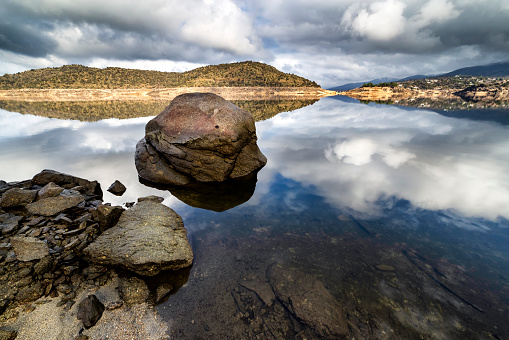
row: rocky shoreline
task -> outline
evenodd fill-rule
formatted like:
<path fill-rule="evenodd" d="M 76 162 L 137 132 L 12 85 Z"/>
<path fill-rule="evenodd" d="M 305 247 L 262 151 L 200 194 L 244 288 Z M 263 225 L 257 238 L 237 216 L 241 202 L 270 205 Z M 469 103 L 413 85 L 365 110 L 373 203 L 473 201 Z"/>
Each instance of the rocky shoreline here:
<path fill-rule="evenodd" d="M 8 183 L 0 180 L 0 339 L 14 339 L 19 332 L 27 332 L 31 327 L 26 322 L 27 314 L 46 304 L 75 316 L 73 322 L 60 331 L 65 333 L 67 338 L 87 339 L 84 330 L 92 327 L 101 316 L 103 310 L 111 311 L 121 308 L 130 308 L 134 305 L 158 302 L 177 290 L 186 280 L 193 257 L 181 218 L 174 211 L 160 203 L 163 199 L 153 196 L 139 198 L 137 203 L 126 203 L 126 207 L 103 204 L 100 183 L 45 169 L 30 180 Z M 125 191 L 120 183 L 115 183 L 107 190 L 118 195 Z M 119 230 L 127 236 L 109 241 L 106 236 Z M 109 255 L 102 254 L 99 244 L 110 251 Z M 140 232 L 142 225 L 149 229 L 152 233 Z M 170 220 L 160 217 L 162 213 L 172 216 Z M 157 249 L 159 254 L 155 254 L 146 249 Z M 161 249 L 164 245 L 169 248 L 165 254 Z M 133 239 L 129 239 L 129 234 L 139 234 Z M 153 276 L 149 281 L 145 275 Z"/>

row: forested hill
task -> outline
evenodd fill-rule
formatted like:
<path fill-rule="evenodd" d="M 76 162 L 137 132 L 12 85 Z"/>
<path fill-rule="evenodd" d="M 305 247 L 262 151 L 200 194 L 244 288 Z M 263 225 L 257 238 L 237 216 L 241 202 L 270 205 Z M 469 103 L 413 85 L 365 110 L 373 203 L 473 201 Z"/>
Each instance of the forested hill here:
<path fill-rule="evenodd" d="M 266 87 L 320 87 L 314 82 L 295 75 L 282 72 L 271 66 L 257 62 L 246 61 L 235 63 L 205 66 L 182 73 L 139 70 L 110 67 L 102 69 L 77 65 L 67 65 L 55 68 L 35 69 L 14 74 L 6 74 L 0 77 L 0 90 L 29 88 L 44 89 L 66 89 L 89 88 L 93 89 L 138 88 L 200 87 L 205 86 L 224 87 L 257 86 Z"/>

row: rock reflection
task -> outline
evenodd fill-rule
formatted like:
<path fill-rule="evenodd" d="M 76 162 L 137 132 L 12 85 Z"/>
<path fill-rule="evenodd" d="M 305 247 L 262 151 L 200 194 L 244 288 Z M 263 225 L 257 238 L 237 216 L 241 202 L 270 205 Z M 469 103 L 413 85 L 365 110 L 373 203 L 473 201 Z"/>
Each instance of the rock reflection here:
<path fill-rule="evenodd" d="M 193 182 L 184 186 L 163 186 L 138 178 L 141 184 L 162 190 L 168 190 L 174 196 L 183 202 L 193 207 L 218 212 L 222 212 L 231 209 L 248 201 L 254 193 L 257 181 L 257 171 L 241 178 L 232 179 L 222 182 L 203 183 Z"/>

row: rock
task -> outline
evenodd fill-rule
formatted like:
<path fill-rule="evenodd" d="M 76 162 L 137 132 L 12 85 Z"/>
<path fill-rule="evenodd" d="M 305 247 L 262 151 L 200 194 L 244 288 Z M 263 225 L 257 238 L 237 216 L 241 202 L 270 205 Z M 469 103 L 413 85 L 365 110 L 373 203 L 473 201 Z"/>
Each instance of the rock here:
<path fill-rule="evenodd" d="M 47 272 L 51 271 L 51 270 L 53 266 L 53 257 L 51 256 L 44 256 L 38 263 L 34 265 L 34 274 L 37 275 L 42 275 Z"/>
<path fill-rule="evenodd" d="M 13 233 L 17 228 L 19 225 L 19 223 L 22 219 L 22 217 L 9 213 L 4 214 L 0 215 L 0 227 L 1 233 L 5 235 Z"/>
<path fill-rule="evenodd" d="M 184 185 L 193 180 L 200 182 L 220 182 L 230 178 L 242 177 L 264 166 L 267 160 L 260 151 L 256 143 L 256 134 L 254 120 L 251 114 L 218 96 L 210 93 L 190 93 L 178 96 L 156 117 L 147 123 L 145 138 L 138 143 L 135 156 L 135 161 L 139 176 L 147 181 L 161 184 Z"/>
<path fill-rule="evenodd" d="M 32 179 L 32 184 L 37 185 L 44 186 L 52 182 L 56 184 L 65 188 L 72 188 L 76 186 L 81 186 L 85 189 L 85 194 L 99 198 L 97 199 L 102 199 L 102 191 L 100 185 L 97 181 L 91 181 L 70 175 L 51 170 L 46 169 L 36 175 Z"/>
<path fill-rule="evenodd" d="M 346 339 L 349 334 L 349 330 L 346 316 L 340 304 L 330 293 L 323 284 L 312 276 L 295 269 L 280 265 L 274 265 L 269 268 L 268 274 L 269 282 L 277 298 L 294 317 L 311 328 L 320 338 L 329 339 Z"/>
<path fill-rule="evenodd" d="M 2 196 L 0 202 L 0 207 L 7 208 L 25 205 L 32 202 L 36 198 L 37 190 L 30 190 L 19 188 L 13 188 L 6 191 Z"/>
<path fill-rule="evenodd" d="M 114 226 L 118 221 L 121 215 L 124 210 L 121 206 L 113 206 L 101 204 L 93 212 L 92 216 L 95 221 L 99 222 L 99 227 L 101 232 Z"/>
<path fill-rule="evenodd" d="M 116 226 L 107 230 L 83 250 L 85 257 L 91 262 L 102 265 L 112 265 L 122 267 L 142 275 L 155 275 L 163 270 L 175 270 L 192 265 L 193 256 L 192 250 L 187 239 L 187 233 L 180 216 L 171 209 L 159 203 L 148 201 L 138 202 L 134 207 L 123 212 Z"/>
<path fill-rule="evenodd" d="M 147 301 L 149 296 L 150 292 L 146 283 L 142 279 L 135 277 L 129 277 L 127 278 L 122 278 L 119 284 L 119 288 L 122 299 L 129 305 L 139 304 Z"/>
<path fill-rule="evenodd" d="M 155 302 L 158 303 L 171 293 L 171 292 L 174 288 L 173 287 L 170 283 L 166 282 L 162 282 L 157 286 L 156 291 Z"/>
<path fill-rule="evenodd" d="M 27 261 L 38 260 L 43 258 L 49 255 L 49 248 L 46 242 L 40 240 L 35 238 L 29 237 L 11 237 L 10 241 L 17 259 L 20 261 Z"/>
<path fill-rule="evenodd" d="M 137 202 L 150 201 L 158 203 L 162 203 L 164 200 L 164 198 L 159 196 L 151 195 L 150 196 L 142 197 L 138 198 Z"/>
<path fill-rule="evenodd" d="M 38 191 L 37 198 L 40 199 L 49 197 L 53 197 L 58 195 L 65 189 L 60 186 L 59 186 L 52 182 L 50 182 Z"/>
<path fill-rule="evenodd" d="M 84 299 L 79 303 L 77 311 L 77 318 L 82 321 L 85 328 L 88 329 L 95 325 L 102 315 L 105 309 L 104 305 L 101 303 L 95 295 L 88 295 L 88 297 Z"/>
<path fill-rule="evenodd" d="M 126 188 L 120 181 L 116 180 L 113 184 L 111 184 L 107 191 L 117 196 L 121 196 L 125 193 L 126 189 Z"/>
<path fill-rule="evenodd" d="M 44 292 L 44 287 L 41 282 L 36 282 L 35 284 L 31 285 L 20 290 L 16 296 L 16 300 L 23 302 L 29 302 L 34 301 L 43 296 Z"/>
<path fill-rule="evenodd" d="M 43 198 L 35 202 L 26 205 L 26 209 L 32 214 L 36 215 L 51 216 L 56 215 L 72 207 L 76 206 L 85 200 L 84 196 L 77 191 L 69 189 L 64 189 L 58 196 L 52 197 Z"/>
<path fill-rule="evenodd" d="M 0 329 L 0 340 L 13 340 L 17 338 L 18 332 L 14 330 L 4 329 L 3 327 L 1 328 Z"/>

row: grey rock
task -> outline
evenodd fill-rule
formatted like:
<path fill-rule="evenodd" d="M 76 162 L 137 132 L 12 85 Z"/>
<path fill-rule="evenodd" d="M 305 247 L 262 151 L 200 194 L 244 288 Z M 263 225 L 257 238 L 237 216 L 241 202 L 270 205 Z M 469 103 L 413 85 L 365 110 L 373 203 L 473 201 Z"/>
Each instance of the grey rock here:
<path fill-rule="evenodd" d="M 32 202 L 36 198 L 37 190 L 30 190 L 19 188 L 12 188 L 4 193 L 0 201 L 0 207 L 7 208 L 25 205 Z"/>
<path fill-rule="evenodd" d="M 38 191 L 37 198 L 40 199 L 49 197 L 53 197 L 59 195 L 64 189 L 63 187 L 59 186 L 52 182 L 50 182 Z"/>
<path fill-rule="evenodd" d="M 180 216 L 171 209 L 159 203 L 148 201 L 144 201 L 123 212 L 116 226 L 107 230 L 83 250 L 85 257 L 90 261 L 97 264 L 119 266 L 143 275 L 155 275 L 163 270 L 175 270 L 190 266 L 193 259 L 192 250 L 187 239 L 187 233 Z"/>
<path fill-rule="evenodd" d="M 147 181 L 162 184 L 184 185 L 188 183 L 190 179 L 200 182 L 220 182 L 230 178 L 242 177 L 263 167 L 268 162 L 258 148 L 254 120 L 251 114 L 218 96 L 211 93 L 191 93 L 178 96 L 156 117 L 147 123 L 145 137 L 138 143 L 135 156 L 135 161 L 139 176 Z"/>
<path fill-rule="evenodd" d="M 99 223 L 100 230 L 101 232 L 114 226 L 118 221 L 121 215 L 124 210 L 121 206 L 113 206 L 101 204 L 97 208 L 97 209 L 93 211 L 92 215 L 93 219 Z"/>
<path fill-rule="evenodd" d="M 104 311 L 105 307 L 98 299 L 95 295 L 88 295 L 88 297 L 84 299 L 79 303 L 77 311 L 77 318 L 82 321 L 85 328 L 88 329 L 94 326 L 101 317 Z"/>
<path fill-rule="evenodd" d="M 32 203 L 26 205 L 26 209 L 32 214 L 36 215 L 51 216 L 56 215 L 72 207 L 76 206 L 85 200 L 84 196 L 77 191 L 68 189 L 64 189 L 58 196 L 44 198 Z"/>
<path fill-rule="evenodd" d="M 35 238 L 29 237 L 19 237 L 11 237 L 10 241 L 17 259 L 20 261 L 29 261 L 41 259 L 49 255 L 49 248 L 46 242 L 40 240 Z"/>
<path fill-rule="evenodd" d="M 9 213 L 4 214 L 0 215 L 0 229 L 3 235 L 14 233 L 13 232 L 18 228 L 19 224 L 19 223 L 22 219 L 22 217 Z"/>
<path fill-rule="evenodd" d="M 125 193 L 126 189 L 126 188 L 120 181 L 116 180 L 115 181 L 112 185 L 111 183 L 110 187 L 106 190 L 109 192 L 117 196 L 121 196 Z"/>
<path fill-rule="evenodd" d="M 82 186 L 84 189 L 86 194 L 90 196 L 95 196 L 100 199 L 102 199 L 102 191 L 100 185 L 97 181 L 91 181 L 70 175 L 51 170 L 46 169 L 36 175 L 32 179 L 32 183 L 36 185 L 44 186 L 52 182 L 56 184 L 65 188 L 72 188 L 76 186 Z"/>
<path fill-rule="evenodd" d="M 277 298 L 293 316 L 303 323 L 309 326 L 320 338 L 329 339 L 344 339 L 348 338 L 349 332 L 346 316 L 341 305 L 339 303 L 324 286 L 322 282 L 310 275 L 302 272 L 296 269 L 281 265 L 272 265 L 268 271 L 268 277 L 273 290 Z"/>

